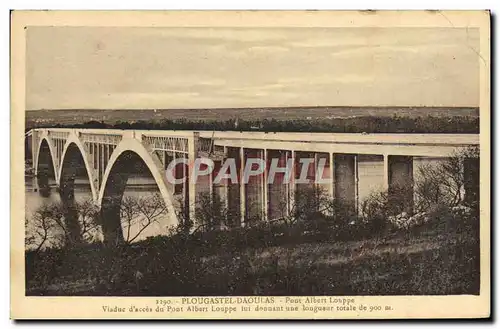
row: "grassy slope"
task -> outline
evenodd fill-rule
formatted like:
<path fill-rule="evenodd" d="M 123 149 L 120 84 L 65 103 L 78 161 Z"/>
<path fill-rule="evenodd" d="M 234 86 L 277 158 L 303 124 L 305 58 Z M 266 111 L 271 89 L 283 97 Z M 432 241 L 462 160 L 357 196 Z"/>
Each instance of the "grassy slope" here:
<path fill-rule="evenodd" d="M 238 251 L 220 250 L 216 253 L 187 257 L 182 255 L 166 260 L 162 254 L 164 249 L 161 245 L 136 248 L 135 256 L 124 257 L 122 264 L 106 269 L 106 273 L 115 273 L 114 286 L 99 284 L 99 275 L 92 275 L 86 268 L 85 263 L 108 264 L 110 259 L 96 259 L 92 251 L 61 262 L 60 267 L 64 264 L 65 270 L 43 290 L 35 281 L 28 284 L 28 294 L 63 295 L 277 295 L 383 295 L 406 294 L 477 294 L 479 290 L 478 242 L 470 232 L 435 232 L 431 233 L 406 234 L 400 233 L 390 236 L 369 239 L 362 241 L 339 242 L 331 241 L 261 248 L 248 248 Z M 139 270 L 145 277 L 139 280 L 133 276 Z M 75 270 L 68 270 L 70 263 L 76 263 Z"/>

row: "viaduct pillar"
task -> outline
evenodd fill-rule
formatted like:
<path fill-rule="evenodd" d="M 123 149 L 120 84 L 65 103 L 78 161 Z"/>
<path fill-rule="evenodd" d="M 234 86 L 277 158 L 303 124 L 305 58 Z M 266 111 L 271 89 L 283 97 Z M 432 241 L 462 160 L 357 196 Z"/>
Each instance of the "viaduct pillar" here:
<path fill-rule="evenodd" d="M 264 183 L 265 179 L 263 173 L 253 175 L 249 175 L 251 169 L 254 172 L 261 169 L 259 165 L 266 159 L 265 150 L 261 149 L 244 149 L 245 159 L 245 164 L 241 167 L 246 169 L 247 177 L 242 181 L 241 185 L 245 193 L 243 201 L 246 211 L 244 221 L 257 221 L 265 218 L 265 206 L 267 189 Z"/>
<path fill-rule="evenodd" d="M 290 207 L 290 194 L 292 182 L 292 177 L 290 177 L 290 172 L 285 172 L 285 170 L 292 170 L 293 168 L 287 168 L 288 159 L 291 157 L 291 152 L 284 150 L 268 150 L 268 158 L 272 160 L 268 161 L 268 169 L 274 163 L 275 172 L 272 172 L 272 177 L 273 181 L 267 181 L 268 177 L 266 178 L 268 198 L 267 206 L 268 218 L 275 219 L 286 216 L 288 214 Z M 268 176 L 271 170 L 266 170 L 266 176 Z"/>
<path fill-rule="evenodd" d="M 413 157 L 409 156 L 384 155 L 384 186 L 388 192 L 389 202 L 400 206 L 404 211 L 411 212 L 413 209 L 414 204 L 413 181 Z"/>
<path fill-rule="evenodd" d="M 65 226 L 68 231 L 66 235 L 67 241 L 65 242 L 69 245 L 73 245 L 77 244 L 81 242 L 80 227 L 78 220 L 78 215 L 75 202 L 74 192 L 75 176 L 71 175 L 72 176 L 62 177 L 59 192 L 63 207 L 63 212 L 64 216 Z"/>
<path fill-rule="evenodd" d="M 335 199 L 341 202 L 341 204 L 353 210 L 356 210 L 356 200 L 357 182 L 356 178 L 357 170 L 357 166 L 356 155 L 348 154 L 336 154 L 332 156 L 334 164 L 332 171 L 334 173 L 333 180 L 335 185 L 331 188 L 334 190 Z"/>
<path fill-rule="evenodd" d="M 466 158 L 464 161 L 464 187 L 465 193 L 464 200 L 466 204 L 473 205 L 479 205 L 480 175 L 480 158 L 478 157 L 476 158 Z"/>
<path fill-rule="evenodd" d="M 187 207 L 187 218 L 190 218 L 193 223 L 196 219 L 196 208 L 197 204 L 196 195 L 196 182 L 191 179 L 194 174 L 194 162 L 198 156 L 198 150 L 199 132 L 194 132 L 192 137 L 188 139 L 188 154 L 189 168 L 186 173 L 186 194 L 187 200 L 185 200 Z"/>
<path fill-rule="evenodd" d="M 232 147 L 226 147 L 226 159 L 234 159 L 237 173 L 237 179 L 235 183 L 230 179 L 226 180 L 227 201 L 226 201 L 228 212 L 228 218 L 236 221 L 229 224 L 235 226 L 242 224 L 241 220 L 245 217 L 241 213 L 242 207 L 240 202 L 242 193 L 240 188 L 241 182 L 241 173 L 240 175 L 242 165 L 240 148 Z M 230 168 L 227 170 L 231 170 Z"/>
<path fill-rule="evenodd" d="M 240 222 L 241 226 L 245 226 L 246 214 L 247 216 L 246 207 L 246 189 L 244 181 L 244 170 L 246 162 L 245 152 L 245 148 L 241 147 L 239 149 L 239 157 L 237 163 L 239 169 L 238 174 L 239 187 L 240 215 Z"/>

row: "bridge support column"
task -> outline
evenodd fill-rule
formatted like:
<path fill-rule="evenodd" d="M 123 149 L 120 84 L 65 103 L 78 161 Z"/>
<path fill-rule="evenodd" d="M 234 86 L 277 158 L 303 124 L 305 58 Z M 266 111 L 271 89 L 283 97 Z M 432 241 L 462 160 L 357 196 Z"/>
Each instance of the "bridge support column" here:
<path fill-rule="evenodd" d="M 317 196 L 319 210 L 326 215 L 327 211 L 321 207 L 325 205 L 320 202 L 326 197 L 329 199 L 334 199 L 333 190 L 332 165 L 333 161 L 331 153 L 326 153 L 322 152 L 315 154 L 315 185 Z"/>
<path fill-rule="evenodd" d="M 321 158 L 321 154 L 319 153 L 314 153 L 314 161 L 313 170 L 311 179 L 313 180 L 313 185 L 315 189 L 320 187 L 320 186 L 317 180 L 317 179 L 321 177 L 318 177 L 319 171 L 319 161 Z"/>
<path fill-rule="evenodd" d="M 476 158 L 466 158 L 464 161 L 464 188 L 465 192 L 464 199 L 465 203 L 472 205 L 479 205 L 480 177 L 480 161 L 479 157 Z"/>
<path fill-rule="evenodd" d="M 335 198 L 335 160 L 334 162 L 335 157 L 333 153 L 329 153 L 329 175 L 330 179 L 329 188 L 329 193 L 331 198 Z"/>
<path fill-rule="evenodd" d="M 66 239 L 66 243 L 69 245 L 73 245 L 77 244 L 81 242 L 80 227 L 78 220 L 78 215 L 75 202 L 74 195 L 74 187 L 75 177 L 73 176 L 71 177 L 64 177 L 61 181 L 59 192 L 63 207 L 64 221 L 65 229 L 67 230 Z"/>
<path fill-rule="evenodd" d="M 263 197 L 263 219 L 267 221 L 269 214 L 269 195 L 268 174 L 268 158 L 269 152 L 267 149 L 263 149 L 262 152 L 262 161 L 263 159 L 265 165 L 263 174 L 261 175 L 262 179 Z"/>
<path fill-rule="evenodd" d="M 38 189 L 39 193 L 42 197 L 49 197 L 50 195 L 49 175 L 47 171 L 42 169 L 42 170 L 39 169 L 36 175 L 36 185 Z"/>
<path fill-rule="evenodd" d="M 397 206 L 401 207 L 401 209 L 407 212 L 412 212 L 414 204 L 413 177 L 413 157 L 409 156 L 384 155 L 384 185 L 387 189 L 389 198 L 389 202 Z"/>
<path fill-rule="evenodd" d="M 39 188 L 38 183 L 38 179 L 36 175 L 35 173 L 35 175 L 31 177 L 32 188 L 34 192 L 38 192 Z"/>
<path fill-rule="evenodd" d="M 215 168 L 214 168 L 213 168 L 211 172 L 209 173 L 208 178 L 209 190 L 209 194 L 211 202 L 213 202 L 214 198 L 214 186 L 213 182 L 214 178 L 214 172 Z M 214 161 L 214 165 L 215 166 L 213 167 L 217 166 L 216 161 Z"/>
<path fill-rule="evenodd" d="M 335 194 L 335 198 L 340 201 L 342 205 L 353 210 L 356 208 L 356 160 L 356 155 L 346 154 L 335 154 L 334 159 L 335 166 L 334 167 L 334 180 L 335 184 L 334 188 Z"/>
<path fill-rule="evenodd" d="M 240 148 L 230 147 L 226 147 L 227 155 L 226 159 L 234 160 L 235 164 L 235 168 L 237 172 L 237 181 L 235 182 L 229 179 L 226 180 L 227 188 L 227 202 L 228 218 L 231 222 L 230 225 L 236 226 L 241 224 L 241 191 L 240 187 L 241 183 L 240 173 L 241 161 L 241 157 Z M 231 171 L 231 168 L 227 169 Z"/>
<path fill-rule="evenodd" d="M 386 192 L 387 190 L 388 192 L 390 183 L 389 181 L 390 177 L 389 172 L 390 172 L 389 163 L 389 155 L 385 154 L 384 155 L 384 176 L 383 187 Z"/>
<path fill-rule="evenodd" d="M 296 190 L 296 178 L 297 170 L 296 151 L 292 150 L 290 152 L 290 156 L 292 163 L 291 172 L 289 173 L 290 177 L 290 182 L 288 185 L 288 207 L 287 211 L 289 215 L 291 215 L 295 208 Z"/>
<path fill-rule="evenodd" d="M 28 149 L 31 151 L 31 159 L 32 167 L 35 168 L 36 164 L 35 165 L 36 157 L 36 150 L 38 145 L 37 145 L 35 136 L 37 133 L 37 132 L 32 130 L 31 133 L 31 137 L 30 135 L 27 139 L 28 146 L 27 144 Z"/>
<path fill-rule="evenodd" d="M 355 208 L 356 214 L 358 214 L 359 206 L 359 155 L 355 155 L 354 158 L 354 162 L 355 162 L 354 166 L 355 174 Z"/>
<path fill-rule="evenodd" d="M 229 211 L 229 184 L 231 184 L 231 182 L 229 179 L 225 179 L 223 183 L 223 193 L 225 209 L 228 211 Z M 223 153 L 224 151 L 223 162 L 221 163 L 225 163 L 226 160 L 227 162 L 228 156 L 228 150 L 227 146 L 224 146 Z"/>
<path fill-rule="evenodd" d="M 188 212 L 187 216 L 194 223 L 196 219 L 196 208 L 197 204 L 196 195 L 196 182 L 191 179 L 194 174 L 194 162 L 198 156 L 197 152 L 198 148 L 199 132 L 194 132 L 192 137 L 188 139 L 188 155 L 189 167 L 186 187 L 187 187 L 187 192 L 186 194 L 187 198 L 186 202 L 188 205 Z"/>
<path fill-rule="evenodd" d="M 290 211 L 291 188 L 293 174 L 289 171 L 295 169 L 292 167 L 287 167 L 291 152 L 282 150 L 268 150 L 268 163 L 269 169 L 273 163 L 275 163 L 272 173 L 270 169 L 265 171 L 267 190 L 267 203 L 268 219 L 277 219 L 285 217 Z M 271 173 L 272 177 L 267 177 Z"/>
<path fill-rule="evenodd" d="M 176 165 L 173 169 L 174 173 L 173 174 L 176 179 L 183 179 L 184 177 L 185 172 L 187 172 L 185 164 L 180 164 L 182 165 Z M 190 183 L 188 182 L 182 182 L 184 183 L 176 184 L 174 186 L 174 194 L 180 194 L 184 193 L 185 185 Z M 172 152 L 172 156 L 170 161 L 175 161 L 178 159 L 184 158 L 184 154 L 175 152 Z"/>
<path fill-rule="evenodd" d="M 244 181 L 244 170 L 246 162 L 245 151 L 244 147 L 240 147 L 239 152 L 239 180 L 240 200 L 239 198 L 240 204 L 240 222 L 241 226 L 245 226 L 246 212 L 246 187 Z"/>
<path fill-rule="evenodd" d="M 225 190 L 225 182 L 220 182 L 219 184 L 215 184 L 215 178 L 219 175 L 222 165 L 223 161 L 215 159 L 214 162 L 214 167 L 212 172 L 210 173 L 209 182 L 211 190 L 210 192 L 213 199 L 214 200 L 218 200 L 223 204 L 225 204 L 225 197 L 226 199 Z"/>
<path fill-rule="evenodd" d="M 295 189 L 295 212 L 300 216 L 307 213 L 311 213 L 318 210 L 319 207 L 318 200 L 316 179 L 317 163 L 318 158 L 317 153 L 311 152 L 296 152 L 297 168 L 295 177 L 297 178 Z M 316 209 L 309 209 L 314 208 Z"/>
<path fill-rule="evenodd" d="M 266 162 L 267 154 L 265 149 L 245 149 L 245 165 L 242 167 L 245 168 L 247 177 L 243 180 L 246 184 L 243 183 L 245 191 L 245 200 L 246 210 L 245 219 L 246 223 L 253 221 L 259 221 L 267 218 L 267 206 L 268 190 L 266 185 L 267 179 L 265 176 L 266 169 L 261 167 L 262 162 Z M 254 173 L 255 173 L 261 170 L 264 172 L 258 174 L 250 174 L 250 169 Z"/>

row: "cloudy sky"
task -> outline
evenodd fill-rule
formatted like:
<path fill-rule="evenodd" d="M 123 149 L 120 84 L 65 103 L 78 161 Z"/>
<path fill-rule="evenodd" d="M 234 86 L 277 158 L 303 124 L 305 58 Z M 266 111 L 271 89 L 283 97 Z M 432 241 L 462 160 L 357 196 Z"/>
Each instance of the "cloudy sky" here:
<path fill-rule="evenodd" d="M 443 28 L 181 28 L 29 27 L 27 33 L 26 76 L 26 109 L 95 108 L 184 108 L 289 106 L 479 106 L 479 34 L 477 29 Z"/>

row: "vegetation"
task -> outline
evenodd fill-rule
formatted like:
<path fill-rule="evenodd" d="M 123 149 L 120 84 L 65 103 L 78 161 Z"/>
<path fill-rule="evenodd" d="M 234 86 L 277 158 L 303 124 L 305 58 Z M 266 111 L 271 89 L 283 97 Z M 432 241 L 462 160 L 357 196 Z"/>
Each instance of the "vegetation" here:
<path fill-rule="evenodd" d="M 263 295 L 321 295 L 338 294 L 342 295 L 373 294 L 385 295 L 398 294 L 477 294 L 479 290 L 479 246 L 476 231 L 472 229 L 479 218 L 445 217 L 436 212 L 428 224 L 409 230 L 394 230 L 382 235 L 353 235 L 339 234 L 327 236 L 335 230 L 321 231 L 327 234 L 316 234 L 305 224 L 294 226 L 293 230 L 278 224 L 223 231 L 214 231 L 208 234 L 161 236 L 145 240 L 129 246 L 106 248 L 100 245 L 90 245 L 72 251 L 62 248 L 27 254 L 28 295 Z M 350 232 L 358 232 L 354 226 Z"/>
<path fill-rule="evenodd" d="M 160 194 L 156 193 L 145 197 L 137 197 L 127 196 L 121 201 L 120 212 L 120 216 L 123 229 L 124 241 L 129 244 L 136 240 L 145 230 L 153 224 L 158 222 L 167 213 L 167 209 Z M 134 231 L 132 229 L 136 227 Z"/>
<path fill-rule="evenodd" d="M 342 133 L 466 133 L 475 134 L 479 133 L 479 117 L 463 116 L 440 117 L 431 115 L 415 117 L 395 115 L 391 117 L 364 116 L 327 119 L 323 118 L 307 119 L 285 119 L 281 120 L 273 119 L 247 119 L 209 120 L 165 119 L 144 121 L 140 120 L 132 123 L 124 121 L 117 121 L 113 123 L 98 121 L 91 121 L 75 124 L 59 124 L 51 123 L 39 124 L 30 122 L 26 124 L 27 129 L 46 127 L 75 128 L 139 129 L 154 130 L 188 130 L 243 131 L 284 132 L 319 132 Z"/>

